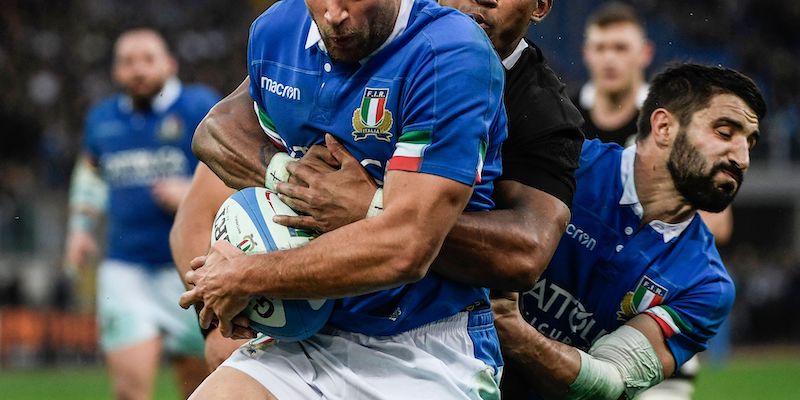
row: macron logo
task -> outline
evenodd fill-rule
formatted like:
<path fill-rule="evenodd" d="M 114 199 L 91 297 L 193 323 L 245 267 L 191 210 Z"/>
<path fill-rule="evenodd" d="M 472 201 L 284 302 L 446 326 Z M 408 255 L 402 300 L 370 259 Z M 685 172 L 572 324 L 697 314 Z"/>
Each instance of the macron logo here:
<path fill-rule="evenodd" d="M 300 100 L 300 90 L 299 88 L 283 84 L 262 75 L 260 83 L 261 88 L 267 91 L 282 97 L 292 100 Z"/>
<path fill-rule="evenodd" d="M 594 250 L 597 241 L 581 229 L 570 223 L 567 227 L 565 232 L 566 236 L 570 237 L 576 240 L 580 245 L 585 247 L 590 251 Z"/>

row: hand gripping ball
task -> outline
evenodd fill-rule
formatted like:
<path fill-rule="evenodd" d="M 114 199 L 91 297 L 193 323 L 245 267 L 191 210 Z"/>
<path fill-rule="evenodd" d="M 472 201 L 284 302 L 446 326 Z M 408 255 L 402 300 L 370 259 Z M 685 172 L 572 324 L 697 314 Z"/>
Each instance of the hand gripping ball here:
<path fill-rule="evenodd" d="M 246 188 L 235 193 L 225 201 L 217 212 L 212 229 L 211 242 L 225 240 L 236 246 L 247 254 L 255 254 L 301 247 L 314 238 L 314 234 L 308 231 L 279 225 L 271 220 L 274 215 L 298 215 L 294 211 L 279 199 L 277 194 L 264 188 Z M 250 327 L 257 331 L 278 339 L 289 341 L 298 341 L 310 337 L 321 329 L 329 319 L 334 303 L 326 299 L 286 300 L 259 296 L 252 298 L 245 311 L 250 320 Z M 264 274 L 270 274 L 268 265 L 264 267 Z"/>

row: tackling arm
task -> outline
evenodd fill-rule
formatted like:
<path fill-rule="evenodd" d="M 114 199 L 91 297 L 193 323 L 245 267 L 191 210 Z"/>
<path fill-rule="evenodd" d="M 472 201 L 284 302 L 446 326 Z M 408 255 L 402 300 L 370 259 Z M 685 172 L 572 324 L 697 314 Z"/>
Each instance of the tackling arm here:
<path fill-rule="evenodd" d="M 548 263 L 569 220 L 570 211 L 562 201 L 542 191 L 510 180 L 495 183 L 495 200 L 499 209 L 495 210 L 461 214 L 441 249 L 448 257 L 438 257 L 431 268 L 445 277 L 470 285 L 488 287 L 504 290 L 523 290 L 532 287 Z M 297 163 L 289 167 L 292 176 L 289 182 L 278 184 L 277 191 L 284 195 L 283 200 L 294 209 L 308 215 L 298 217 L 282 216 L 275 220 L 281 224 L 329 231 L 364 218 L 375 190 L 375 183 L 356 160 L 334 139 L 330 137 L 326 139 L 327 151 L 322 147 L 312 149 L 316 153 L 329 151 L 335 162 L 328 161 L 329 165 L 339 164 L 340 168 L 332 172 L 306 167 L 308 154 Z"/>
<path fill-rule="evenodd" d="M 495 183 L 495 199 L 499 209 L 486 212 L 464 213 L 448 235 L 442 250 L 446 256 L 437 258 L 432 269 L 445 277 L 468 284 L 502 290 L 526 290 L 532 287 L 548 264 L 554 252 L 570 218 L 569 208 L 560 200 L 542 191 L 517 182 L 508 180 Z"/>
<path fill-rule="evenodd" d="M 504 356 L 514 374 L 504 377 L 504 394 L 512 398 L 524 395 L 532 386 L 548 398 L 587 399 L 603 399 L 614 400 L 625 394 L 630 396 L 659 382 L 665 377 L 672 375 L 675 369 L 675 361 L 666 343 L 662 332 L 655 320 L 645 315 L 638 315 L 622 327 L 597 341 L 588 354 L 566 344 L 547 338 L 526 322 L 522 317 L 517 306 L 517 295 L 511 295 L 506 297 L 493 299 L 493 309 L 495 313 L 495 322 Z"/>
<path fill-rule="evenodd" d="M 192 144 L 193 153 L 203 162 L 229 187 L 237 189 L 264 186 L 267 166 L 273 155 L 280 151 L 271 143 L 261 128 L 253 109 L 253 101 L 248 93 L 249 81 L 248 76 L 232 93 L 215 105 L 197 127 Z"/>

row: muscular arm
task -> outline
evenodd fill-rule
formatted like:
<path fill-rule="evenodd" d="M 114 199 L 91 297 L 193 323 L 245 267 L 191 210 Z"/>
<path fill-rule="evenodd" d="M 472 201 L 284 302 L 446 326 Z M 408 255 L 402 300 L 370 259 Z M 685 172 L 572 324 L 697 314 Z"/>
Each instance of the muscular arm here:
<path fill-rule="evenodd" d="M 567 393 L 570 386 L 576 379 L 581 367 L 581 359 L 577 350 L 570 346 L 544 336 L 522 318 L 516 305 L 516 297 L 492 300 L 495 313 L 495 323 L 504 355 L 513 374 L 504 377 L 504 395 L 510 398 L 520 398 L 533 386 L 546 398 L 563 398 Z M 653 319 L 646 315 L 637 315 L 626 324 L 641 332 L 652 345 L 663 367 L 664 376 L 671 376 L 675 369 L 675 361 L 666 343 L 661 329 Z"/>
<path fill-rule="evenodd" d="M 441 252 L 447 257 L 438 257 L 431 268 L 445 277 L 470 285 L 490 287 L 503 290 L 523 290 L 531 287 L 548 263 L 569 220 L 570 211 L 562 201 L 544 192 L 511 180 L 496 182 L 495 197 L 499 210 L 462 214 L 448 235 Z M 278 184 L 278 191 L 288 196 L 285 200 L 290 206 L 309 215 L 300 217 L 281 217 L 278 222 L 286 225 L 331 230 L 363 218 L 375 189 L 374 183 L 358 162 L 337 142 L 328 140 L 327 148 L 341 168 L 332 172 L 322 172 L 318 169 L 304 167 L 305 158 L 290 168 L 293 174 L 289 184 Z M 315 148 L 317 153 L 325 148 Z"/>
<path fill-rule="evenodd" d="M 384 213 L 374 218 L 359 221 L 323 235 L 303 247 L 289 250 L 255 255 L 224 256 L 232 246 L 225 242 L 216 242 L 202 267 L 187 273 L 187 282 L 194 283 L 195 288 L 181 296 L 181 305 L 185 307 L 201 301 L 206 304 L 201 314 L 201 322 L 207 327 L 213 317 L 212 312 L 218 316 L 223 335 L 231 335 L 230 319 L 244 308 L 249 298 L 254 295 L 284 298 L 333 298 L 367 293 L 419 280 L 424 276 L 440 248 L 446 234 L 450 230 L 469 199 L 471 187 L 434 175 L 390 170 L 386 176 Z"/>
<path fill-rule="evenodd" d="M 170 245 L 175 263 L 181 277 L 190 269 L 190 261 L 198 255 L 207 253 L 209 249 L 212 225 L 216 212 L 227 197 L 234 193 L 204 164 L 199 162 L 187 194 L 178 208 L 170 235 Z"/>
<path fill-rule="evenodd" d="M 269 140 L 260 127 L 253 108 L 253 102 L 248 93 L 249 76 L 232 93 L 215 105 L 197 127 L 192 144 L 193 153 L 202 161 L 229 187 L 237 189 L 254 186 L 259 187 L 264 186 L 266 167 L 273 155 L 279 151 Z"/>
<path fill-rule="evenodd" d="M 431 269 L 446 277 L 467 284 L 502 290 L 526 290 L 533 286 L 548 264 L 570 218 L 569 208 L 560 200 L 544 192 L 517 182 L 508 180 L 497 182 L 495 186 L 495 200 L 499 209 L 493 211 L 466 213 L 462 215 L 448 235 L 442 250 L 443 257 L 438 257 Z"/>

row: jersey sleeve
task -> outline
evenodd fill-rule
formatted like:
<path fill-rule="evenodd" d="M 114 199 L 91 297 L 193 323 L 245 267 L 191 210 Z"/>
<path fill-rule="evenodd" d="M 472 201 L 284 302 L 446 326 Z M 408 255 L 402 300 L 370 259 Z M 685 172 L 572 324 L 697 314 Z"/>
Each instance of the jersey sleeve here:
<path fill-rule="evenodd" d="M 499 151 L 499 142 L 504 139 L 506 130 L 505 113 L 502 102 L 503 70 L 498 58 L 483 34 L 474 26 L 457 27 L 466 33 L 462 36 L 433 31 L 429 35 L 430 48 L 419 54 L 417 67 L 414 74 L 408 78 L 405 95 L 401 105 L 403 110 L 402 125 L 396 148 L 388 164 L 387 170 L 399 170 L 434 174 L 469 185 L 480 183 L 482 174 L 485 170 L 496 175 L 500 168 Z"/>
<path fill-rule="evenodd" d="M 256 105 L 256 110 L 260 109 L 264 110 L 263 100 L 259 88 L 259 64 L 252 62 L 256 55 L 255 51 L 256 43 L 260 40 L 259 33 L 260 33 L 259 24 L 263 17 L 263 16 L 255 20 L 250 28 L 247 51 L 247 67 L 249 79 L 249 93 Z"/>
<path fill-rule="evenodd" d="M 735 296 L 735 289 L 732 282 L 727 280 L 717 280 L 704 283 L 687 291 L 682 295 L 663 304 L 648 309 L 643 312 L 654 319 L 660 327 L 663 333 L 667 344 L 675 359 L 677 369 L 695 354 L 706 349 L 711 338 L 716 335 L 720 326 L 728 316 L 732 308 Z"/>
<path fill-rule="evenodd" d="M 566 94 L 565 86 L 548 65 L 541 52 L 534 44 L 529 42 L 518 61 L 506 74 L 505 106 L 508 112 L 509 136 L 503 147 L 503 174 L 500 179 L 516 181 L 550 194 L 570 207 L 576 187 L 575 175 L 583 141 L 583 134 L 580 129 L 584 119 Z"/>
<path fill-rule="evenodd" d="M 514 137 L 510 136 L 503 148 L 503 174 L 499 179 L 516 181 L 547 193 L 559 199 L 570 208 L 576 188 L 575 171 L 578 167 L 578 161 L 584 137 L 578 128 L 566 128 L 543 135 L 537 136 Z"/>
<path fill-rule="evenodd" d="M 265 17 L 283 6 L 282 2 L 277 2 L 255 20 L 251 26 L 248 40 L 247 53 L 247 67 L 249 79 L 249 94 L 253 101 L 253 108 L 260 126 L 269 139 L 275 146 L 283 151 L 286 151 L 287 145 L 278 133 L 274 123 L 266 109 L 260 88 L 261 67 L 261 63 L 253 61 L 260 58 L 264 43 L 268 39 L 266 29 Z"/>

